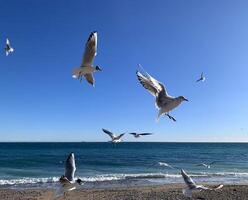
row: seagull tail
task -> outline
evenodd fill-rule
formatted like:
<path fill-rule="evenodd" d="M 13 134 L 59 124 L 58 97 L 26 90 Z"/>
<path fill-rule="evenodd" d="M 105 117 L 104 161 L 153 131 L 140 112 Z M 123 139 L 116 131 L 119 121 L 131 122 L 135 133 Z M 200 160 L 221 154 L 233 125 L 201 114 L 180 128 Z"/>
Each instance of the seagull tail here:
<path fill-rule="evenodd" d="M 163 112 L 160 108 L 157 116 L 156 121 L 157 122 L 159 122 L 160 117 L 163 113 Z"/>

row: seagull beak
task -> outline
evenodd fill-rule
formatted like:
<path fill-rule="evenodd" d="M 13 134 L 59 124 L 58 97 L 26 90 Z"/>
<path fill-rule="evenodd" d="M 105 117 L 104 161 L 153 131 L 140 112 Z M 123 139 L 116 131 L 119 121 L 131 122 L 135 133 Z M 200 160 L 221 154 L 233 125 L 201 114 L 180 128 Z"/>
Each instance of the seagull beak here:
<path fill-rule="evenodd" d="M 187 101 L 188 103 L 189 100 L 185 98 L 184 97 L 184 101 Z"/>

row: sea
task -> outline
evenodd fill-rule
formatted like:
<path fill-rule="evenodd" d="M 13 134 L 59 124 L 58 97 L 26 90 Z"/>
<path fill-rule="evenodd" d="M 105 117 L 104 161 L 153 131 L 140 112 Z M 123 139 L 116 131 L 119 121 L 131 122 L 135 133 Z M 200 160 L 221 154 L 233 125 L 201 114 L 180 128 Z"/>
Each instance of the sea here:
<path fill-rule="evenodd" d="M 90 188 L 99 188 L 129 186 L 142 186 L 157 185 L 175 183 L 184 183 L 180 173 L 180 169 L 184 169 L 197 182 L 203 183 L 230 184 L 248 184 L 248 143 L 176 143 L 156 142 L 152 143 L 146 142 L 125 142 L 117 144 L 98 142 L 78 142 L 76 143 L 0 143 L 0 187 L 7 188 L 51 188 L 58 187 L 58 181 L 60 176 L 64 174 L 64 167 L 65 161 L 69 153 L 74 152 L 75 156 L 77 169 L 75 175 L 80 178 L 86 183 L 81 187 Z M 210 163 L 215 162 L 210 168 L 197 165 L 201 163 Z M 160 161 L 166 163 L 174 167 L 172 168 L 158 165 Z"/>

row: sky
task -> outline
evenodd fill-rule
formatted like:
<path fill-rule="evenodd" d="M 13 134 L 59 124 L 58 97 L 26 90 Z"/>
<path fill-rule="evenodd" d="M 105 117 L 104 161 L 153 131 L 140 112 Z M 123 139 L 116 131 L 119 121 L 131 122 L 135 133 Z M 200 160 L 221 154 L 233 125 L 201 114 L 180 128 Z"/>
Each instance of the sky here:
<path fill-rule="evenodd" d="M 132 132 L 151 132 L 155 135 L 139 139 L 139 141 L 220 142 L 248 142 L 248 108 L 247 104 L 248 94 L 248 22 L 247 1 L 221 0 L 200 1 L 196 0 L 125 0 L 86 1 L 80 0 L 69 1 L 65 0 L 9 0 L 0 2 L 0 22 L 1 26 L 0 41 L 0 89 L 0 141 L 109 141 L 108 137 L 100 129 L 105 128 L 115 133 Z M 154 104 L 154 99 L 139 83 L 135 73 L 139 62 L 152 76 L 164 83 L 170 95 L 175 96 L 184 95 L 190 101 L 183 103 L 170 113 L 178 120 L 174 122 L 164 116 L 156 123 L 157 110 Z M 93 63 L 101 67 L 104 71 L 95 73 L 95 89 L 85 81 L 81 83 L 71 77 L 72 69 L 80 65 L 86 41 L 90 33 L 98 30 L 98 54 Z M 7 36 L 15 50 L 10 56 L 6 57 L 3 49 Z M 203 71 L 207 79 L 203 84 L 195 82 Z M 125 136 L 124 141 L 136 141 L 138 140 L 130 136 Z"/>

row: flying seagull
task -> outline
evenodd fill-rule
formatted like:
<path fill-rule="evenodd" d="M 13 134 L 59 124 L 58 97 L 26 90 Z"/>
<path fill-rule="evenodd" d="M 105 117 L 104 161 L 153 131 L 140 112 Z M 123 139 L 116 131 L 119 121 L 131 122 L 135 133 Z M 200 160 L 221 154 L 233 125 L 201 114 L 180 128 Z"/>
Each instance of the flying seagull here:
<path fill-rule="evenodd" d="M 65 162 L 65 174 L 60 177 L 59 181 L 61 184 L 57 189 L 54 194 L 54 198 L 56 198 L 60 196 L 66 191 L 70 191 L 75 190 L 78 185 L 82 185 L 83 183 L 84 182 L 80 179 L 79 178 L 75 180 L 74 174 L 75 174 L 76 169 L 75 162 L 75 158 L 74 153 L 70 153 Z"/>
<path fill-rule="evenodd" d="M 15 50 L 11 47 L 9 39 L 7 37 L 6 42 L 5 50 L 6 56 L 7 56 Z"/>
<path fill-rule="evenodd" d="M 196 82 L 200 82 L 198 81 L 204 82 L 206 78 L 204 76 L 202 71 L 201 76 Z"/>
<path fill-rule="evenodd" d="M 155 79 L 146 72 L 144 71 L 143 75 L 140 71 L 137 71 L 136 73 L 139 81 L 143 86 L 146 89 L 155 97 L 156 101 L 156 106 L 159 110 L 158 116 L 157 117 L 157 121 L 159 120 L 160 116 L 164 114 L 169 117 L 170 120 L 176 121 L 176 119 L 169 114 L 169 112 L 178 106 L 184 101 L 189 101 L 184 97 L 183 96 L 175 97 L 169 96 L 163 84 Z"/>
<path fill-rule="evenodd" d="M 175 168 L 173 167 L 167 163 L 163 162 L 158 162 L 159 166 L 167 167 L 173 169 Z"/>
<path fill-rule="evenodd" d="M 134 133 L 128 133 L 134 136 L 136 138 L 140 138 L 142 136 L 152 135 L 152 133 L 136 133 L 132 132 Z"/>
<path fill-rule="evenodd" d="M 211 164 L 212 165 L 217 162 L 215 161 L 212 162 L 207 164 L 208 163 L 201 163 L 196 165 L 198 166 L 202 166 L 207 168 L 211 168 Z"/>
<path fill-rule="evenodd" d="M 115 135 L 111 132 L 105 129 L 102 129 L 102 131 L 111 137 L 111 141 L 110 142 L 114 143 L 118 143 L 122 141 L 121 139 L 122 135 L 123 137 L 125 133 L 121 134 L 117 136 Z"/>
<path fill-rule="evenodd" d="M 59 180 L 62 184 L 66 184 L 68 185 L 72 184 L 77 183 L 81 185 L 83 183 L 81 179 L 78 178 L 76 181 L 74 176 L 76 171 L 75 158 L 74 153 L 70 153 L 65 163 L 65 174 L 61 176 Z"/>
<path fill-rule="evenodd" d="M 196 184 L 190 176 L 182 169 L 181 170 L 181 174 L 183 178 L 185 183 L 186 183 L 187 187 L 186 189 L 183 189 L 183 194 L 188 197 L 192 197 L 192 191 L 195 190 L 217 190 L 222 188 L 223 186 L 224 185 L 219 185 L 213 188 L 209 188 L 201 185 L 196 185 Z"/>
<path fill-rule="evenodd" d="M 82 62 L 79 68 L 74 69 L 72 77 L 76 79 L 79 79 L 81 83 L 82 82 L 83 75 L 84 77 L 93 87 L 94 85 L 94 80 L 93 73 L 97 71 L 102 71 L 100 67 L 98 66 L 93 66 L 93 61 L 95 57 L 97 54 L 97 32 L 92 32 L 89 37 L 86 44 Z"/>

